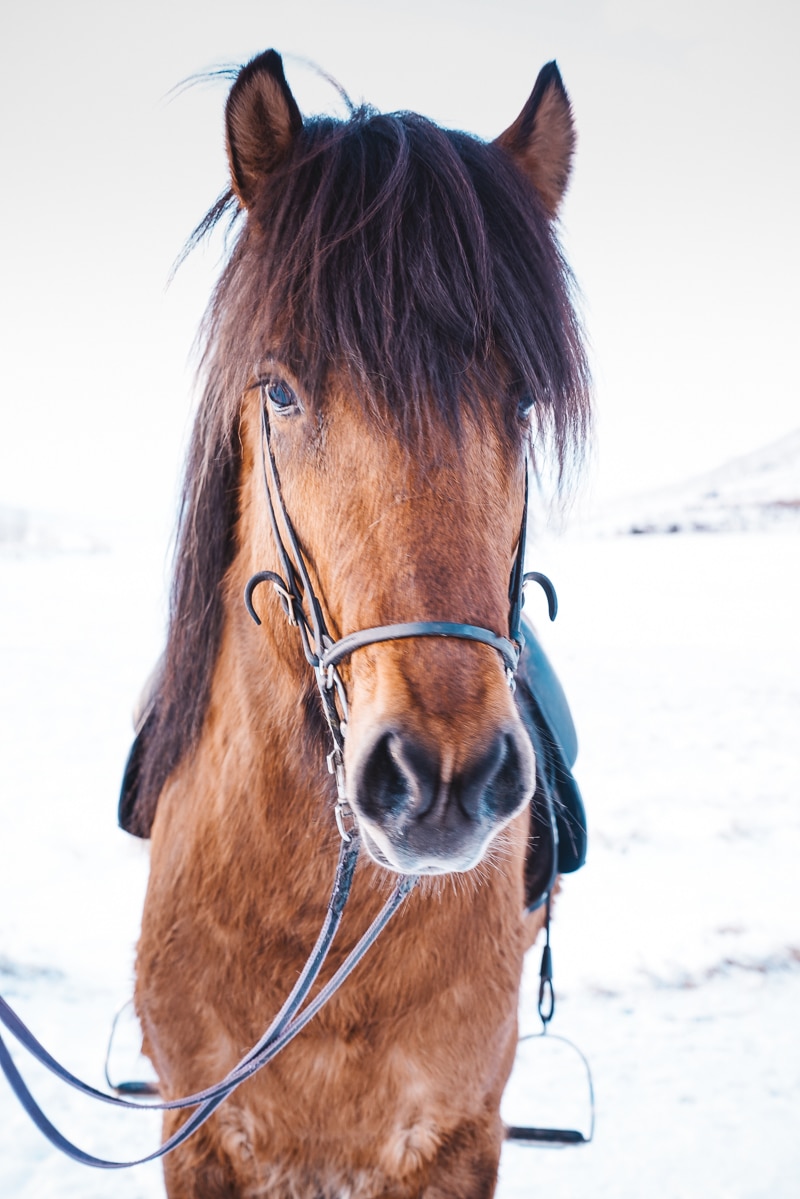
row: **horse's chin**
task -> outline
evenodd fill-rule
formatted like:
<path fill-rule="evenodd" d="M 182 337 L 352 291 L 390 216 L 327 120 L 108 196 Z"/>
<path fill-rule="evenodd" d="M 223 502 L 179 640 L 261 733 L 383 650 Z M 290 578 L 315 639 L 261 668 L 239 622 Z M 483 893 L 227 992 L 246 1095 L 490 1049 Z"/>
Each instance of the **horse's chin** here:
<path fill-rule="evenodd" d="M 395 873 L 431 876 L 468 872 L 479 864 L 497 828 L 492 828 L 469 843 L 458 847 L 437 846 L 433 845 L 415 848 L 405 843 L 398 844 L 373 822 L 361 817 L 358 822 L 363 844 L 370 857 L 379 865 Z"/>

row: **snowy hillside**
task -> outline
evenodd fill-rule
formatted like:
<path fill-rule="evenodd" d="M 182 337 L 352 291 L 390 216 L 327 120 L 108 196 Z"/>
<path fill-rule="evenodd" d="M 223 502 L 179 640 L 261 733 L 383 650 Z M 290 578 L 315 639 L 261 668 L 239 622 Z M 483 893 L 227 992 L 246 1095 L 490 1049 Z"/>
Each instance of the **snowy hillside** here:
<path fill-rule="evenodd" d="M 657 533 L 747 531 L 774 529 L 800 529 L 800 428 L 768 446 L 731 461 L 720 467 L 685 483 L 635 497 L 627 497 L 603 510 L 591 523 L 591 528 L 599 532 L 614 533 Z"/>

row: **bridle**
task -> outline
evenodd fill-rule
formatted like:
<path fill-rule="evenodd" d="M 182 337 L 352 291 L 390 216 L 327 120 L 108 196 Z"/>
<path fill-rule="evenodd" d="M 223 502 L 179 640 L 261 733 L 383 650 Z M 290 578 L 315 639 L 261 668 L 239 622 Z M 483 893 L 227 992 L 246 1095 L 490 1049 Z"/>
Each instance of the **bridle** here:
<path fill-rule="evenodd" d="M 145 1083 L 117 1086 L 117 1096 L 101 1092 L 70 1073 L 47 1052 L 4 999 L 0 996 L 0 1022 L 35 1059 L 63 1082 L 94 1099 L 121 1108 L 194 1109 L 182 1126 L 153 1153 L 135 1161 L 121 1162 L 99 1158 L 80 1149 L 59 1132 L 37 1104 L 0 1036 L 0 1067 L 28 1115 L 54 1147 L 81 1164 L 106 1169 L 120 1169 L 160 1158 L 187 1140 L 234 1090 L 274 1058 L 308 1023 L 341 986 L 415 886 L 418 876 L 401 874 L 378 915 L 330 979 L 313 999 L 308 998 L 327 956 L 342 917 L 356 865 L 360 839 L 355 818 L 348 804 L 344 765 L 344 744 L 349 713 L 346 688 L 337 666 L 353 652 L 370 644 L 415 637 L 457 638 L 488 645 L 502 655 L 507 681 L 512 690 L 522 648 L 521 616 L 525 585 L 534 580 L 545 590 L 551 620 L 555 618 L 558 600 L 551 581 L 538 572 L 523 572 L 529 485 L 529 465 L 527 459 L 521 528 L 509 583 L 509 633 L 508 638 L 484 627 L 449 621 L 410 621 L 358 630 L 335 640 L 330 636 L 300 543 L 285 506 L 271 443 L 265 402 L 261 404 L 262 469 L 269 518 L 283 574 L 264 570 L 252 576 L 245 588 L 245 604 L 256 624 L 262 624 L 252 602 L 253 591 L 262 582 L 271 582 L 279 594 L 287 620 L 298 628 L 304 654 L 315 676 L 333 746 L 326 762 L 337 783 L 336 819 L 341 838 L 337 870 L 324 922 L 316 943 L 291 992 L 260 1040 L 219 1083 L 181 1099 L 143 1104 L 119 1096 L 148 1093 Z M 550 1134 L 540 1137 L 542 1130 L 516 1129 L 517 1139 L 555 1139 Z M 291 552 L 281 536 L 275 503 L 276 500 Z"/>
<path fill-rule="evenodd" d="M 270 526 L 283 574 L 267 570 L 255 573 L 245 586 L 244 599 L 249 613 L 257 625 L 262 624 L 253 604 L 253 593 L 259 584 L 270 581 L 278 594 L 289 623 L 297 627 L 306 661 L 313 670 L 333 748 L 327 756 L 328 769 L 336 779 L 337 801 L 334 810 L 340 834 L 345 841 L 351 836 L 346 823 L 355 819 L 348 801 L 344 762 L 344 748 L 349 712 L 346 687 L 337 666 L 355 651 L 372 644 L 418 637 L 455 638 L 488 645 L 501 655 L 509 688 L 515 689 L 515 676 L 524 643 L 521 622 L 525 584 L 536 581 L 546 593 L 550 620 L 556 619 L 558 597 L 550 580 L 538 571 L 524 572 L 530 465 L 526 454 L 523 510 L 518 541 L 509 581 L 509 633 L 507 637 L 485 627 L 450 621 L 409 621 L 357 630 L 336 640 L 331 638 L 300 542 L 286 508 L 273 449 L 266 399 L 262 397 L 260 408 L 262 474 Z M 281 534 L 278 511 L 289 548 Z"/>

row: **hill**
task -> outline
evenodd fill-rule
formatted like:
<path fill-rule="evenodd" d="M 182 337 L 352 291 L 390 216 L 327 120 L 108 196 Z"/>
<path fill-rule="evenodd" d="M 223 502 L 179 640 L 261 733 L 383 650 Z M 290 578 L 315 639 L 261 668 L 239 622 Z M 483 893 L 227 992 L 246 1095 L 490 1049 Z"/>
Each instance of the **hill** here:
<path fill-rule="evenodd" d="M 590 523 L 591 530 L 606 534 L 638 534 L 787 530 L 800 529 L 800 428 L 767 446 L 732 460 L 705 474 L 683 483 L 615 502 L 604 509 Z"/>

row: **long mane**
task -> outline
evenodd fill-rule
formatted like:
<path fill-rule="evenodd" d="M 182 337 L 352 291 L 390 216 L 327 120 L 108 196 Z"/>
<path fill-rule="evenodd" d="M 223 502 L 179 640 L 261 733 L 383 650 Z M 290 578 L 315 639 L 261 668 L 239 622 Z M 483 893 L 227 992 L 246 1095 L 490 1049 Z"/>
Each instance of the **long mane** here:
<path fill-rule="evenodd" d="M 332 369 L 349 381 L 354 398 L 377 420 L 390 422 L 409 439 L 443 421 L 456 430 L 464 409 L 479 412 L 514 439 L 521 436 L 517 405 L 524 394 L 534 399 L 534 430 L 548 443 L 562 472 L 579 455 L 589 420 L 588 372 L 572 296 L 572 282 L 547 215 L 533 187 L 501 148 L 408 113 L 384 115 L 363 107 L 344 121 L 318 118 L 305 123 L 288 158 L 266 181 L 257 202 L 240 225 L 233 248 L 211 300 L 204 326 L 203 389 L 187 461 L 178 530 L 167 649 L 141 749 L 136 807 L 128 827 L 148 836 L 161 787 L 201 734 L 224 621 L 223 580 L 234 555 L 240 460 L 238 437 L 239 403 L 255 367 L 269 354 L 287 364 L 311 395 L 319 394 Z M 236 202 L 227 192 L 197 229 L 205 234 Z"/>

